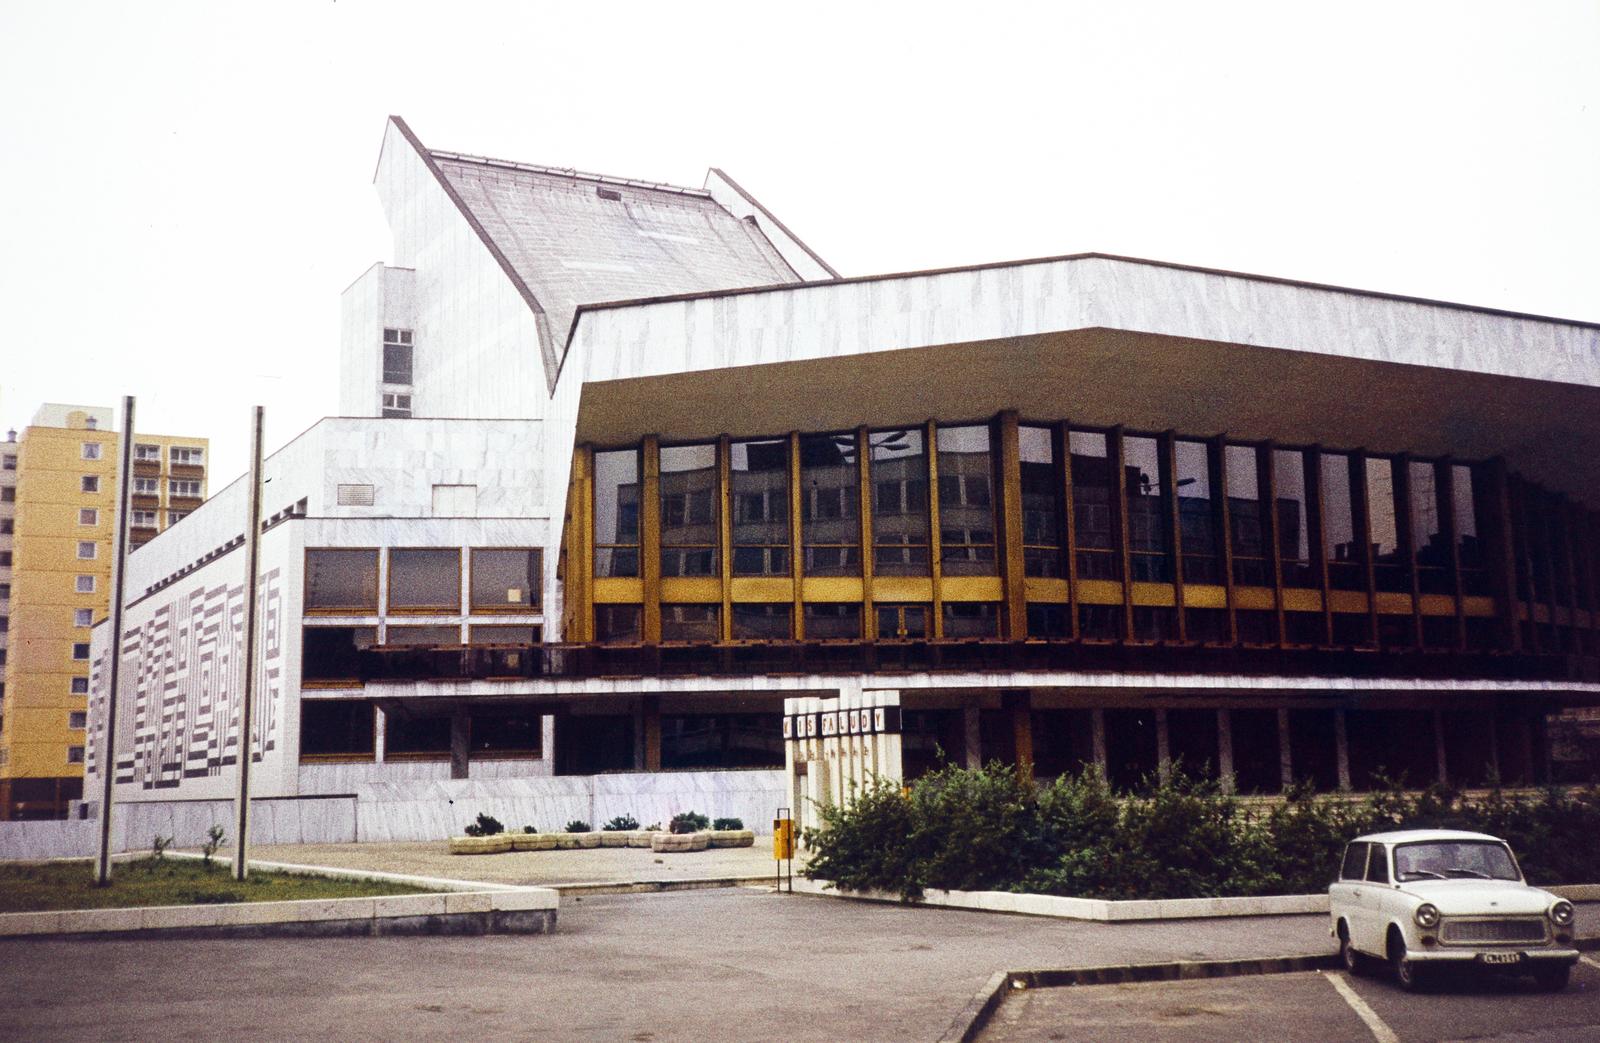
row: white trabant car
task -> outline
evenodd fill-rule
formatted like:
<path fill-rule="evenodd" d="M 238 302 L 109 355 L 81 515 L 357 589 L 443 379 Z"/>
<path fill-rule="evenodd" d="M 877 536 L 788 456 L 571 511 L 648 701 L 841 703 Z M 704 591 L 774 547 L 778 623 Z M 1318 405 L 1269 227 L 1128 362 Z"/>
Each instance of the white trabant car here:
<path fill-rule="evenodd" d="M 1388 961 L 1401 987 L 1416 991 L 1434 969 L 1471 967 L 1533 977 L 1540 988 L 1555 992 L 1565 987 L 1577 956 L 1574 905 L 1526 883 L 1514 856 L 1505 841 L 1485 834 L 1445 830 L 1408 830 L 1360 836 L 1347 845 L 1337 879 L 1330 887 L 1331 934 L 1338 940 L 1345 967 L 1353 973 L 1363 971 L 1368 958 Z"/>

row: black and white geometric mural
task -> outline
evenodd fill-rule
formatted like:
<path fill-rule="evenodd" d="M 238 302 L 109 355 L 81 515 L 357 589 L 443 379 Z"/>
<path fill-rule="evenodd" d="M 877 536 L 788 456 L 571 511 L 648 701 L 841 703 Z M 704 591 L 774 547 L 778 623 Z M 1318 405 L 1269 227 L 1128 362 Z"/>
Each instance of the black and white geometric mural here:
<path fill-rule="evenodd" d="M 116 737 L 115 782 L 134 783 L 145 789 L 177 788 L 183 780 L 220 775 L 223 768 L 238 763 L 239 721 L 243 692 L 244 584 L 181 587 L 141 625 L 125 628 Z M 279 746 L 283 705 L 283 616 L 281 570 L 276 568 L 260 576 L 258 612 L 261 638 L 261 675 L 252 724 L 252 764 Z M 98 774 L 97 747 L 106 705 L 108 663 L 103 650 L 91 665 L 90 730 L 85 763 L 89 774 Z"/>

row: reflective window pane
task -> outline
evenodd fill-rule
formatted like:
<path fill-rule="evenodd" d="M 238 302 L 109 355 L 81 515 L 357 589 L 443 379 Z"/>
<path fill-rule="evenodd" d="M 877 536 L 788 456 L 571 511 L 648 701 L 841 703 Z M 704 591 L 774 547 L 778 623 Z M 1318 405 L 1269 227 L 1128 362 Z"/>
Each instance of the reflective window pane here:
<path fill-rule="evenodd" d="M 938 455 L 941 544 L 941 569 L 944 576 L 996 575 L 993 464 L 990 428 L 985 425 L 938 427 L 936 434 Z"/>
<path fill-rule="evenodd" d="M 471 608 L 473 612 L 494 611 L 535 611 L 540 607 L 541 551 L 537 549 L 507 549 L 473 548 L 470 555 L 471 580 L 470 587 Z"/>
<path fill-rule="evenodd" d="M 602 643 L 639 643 L 642 639 L 642 606 L 625 604 L 603 604 L 595 606 L 595 639 Z"/>
<path fill-rule="evenodd" d="M 792 605 L 785 603 L 748 604 L 736 603 L 732 605 L 732 636 L 734 640 L 789 640 L 792 635 Z"/>
<path fill-rule="evenodd" d="M 885 575 L 929 575 L 929 517 L 926 451 L 923 432 L 916 428 L 870 432 L 871 476 L 873 495 L 872 527 L 874 551 L 874 573 Z"/>
<path fill-rule="evenodd" d="M 945 602 L 943 606 L 943 635 L 946 640 L 989 638 L 999 637 L 999 604 L 990 602 Z"/>
<path fill-rule="evenodd" d="M 356 681 L 360 676 L 360 652 L 376 644 L 376 627 L 319 627 L 307 626 L 302 630 L 302 681 L 310 682 Z"/>
<path fill-rule="evenodd" d="M 1304 452 L 1278 449 L 1273 452 L 1273 476 L 1279 551 L 1283 582 L 1286 587 L 1317 587 L 1320 582 L 1311 564 Z"/>
<path fill-rule="evenodd" d="M 1019 430 L 1024 557 L 1024 571 L 1027 576 L 1058 578 L 1065 577 L 1061 532 L 1062 503 L 1061 478 L 1056 464 L 1052 432 L 1048 428 L 1023 426 Z"/>
<path fill-rule="evenodd" d="M 663 641 L 712 643 L 720 640 L 720 606 L 715 604 L 662 604 L 661 609 L 661 635 Z"/>
<path fill-rule="evenodd" d="M 308 699 L 301 703 L 301 736 L 300 753 L 302 757 L 371 756 L 375 749 L 374 706 L 367 700 L 330 700 Z"/>
<path fill-rule="evenodd" d="M 461 610 L 461 554 L 457 548 L 424 548 L 420 549 L 393 549 L 389 550 L 388 606 L 390 610 L 418 610 L 457 612 Z"/>
<path fill-rule="evenodd" d="M 791 534 L 789 512 L 789 448 L 786 439 L 733 442 L 730 447 L 730 487 L 732 519 L 733 573 L 739 576 L 785 576 L 790 574 Z"/>
<path fill-rule="evenodd" d="M 808 435 L 801 438 L 801 517 L 804 546 L 804 573 L 808 576 L 860 576 L 859 480 L 856 438 L 852 432 L 835 435 Z"/>
<path fill-rule="evenodd" d="M 875 609 L 877 620 L 877 638 L 882 641 L 927 639 L 931 635 L 930 616 L 931 606 L 924 604 L 876 604 Z"/>
<path fill-rule="evenodd" d="M 861 605 L 852 603 L 805 603 L 804 608 L 805 636 L 807 640 L 821 640 L 840 639 L 859 640 L 862 634 L 861 621 Z"/>
<path fill-rule="evenodd" d="M 452 625 L 405 626 L 389 625 L 384 630 L 384 646 L 456 646 L 461 644 L 459 627 Z"/>
<path fill-rule="evenodd" d="M 1409 591 L 1409 578 L 1405 563 L 1405 552 L 1399 547 L 1393 461 L 1382 457 L 1368 457 L 1365 461 L 1365 470 L 1370 542 L 1372 547 L 1375 582 L 1378 591 L 1397 592 Z"/>
<path fill-rule="evenodd" d="M 640 574 L 639 565 L 640 520 L 639 515 L 640 486 L 639 457 L 637 449 L 597 452 L 594 457 L 595 466 L 594 489 L 595 575 L 599 577 L 635 577 Z"/>
<path fill-rule="evenodd" d="M 1108 457 L 1108 437 L 1101 432 L 1071 431 L 1069 438 L 1077 567 L 1079 579 L 1121 579 L 1120 555 L 1116 537 L 1116 513 L 1114 477 Z"/>
<path fill-rule="evenodd" d="M 1248 586 L 1271 586 L 1272 580 L 1267 554 L 1268 547 L 1262 514 L 1257 450 L 1251 446 L 1227 445 L 1224 449 L 1226 465 L 1230 536 L 1232 546 L 1234 583 Z"/>
<path fill-rule="evenodd" d="M 1356 538 L 1351 487 L 1352 476 L 1351 459 L 1347 454 L 1323 453 L 1321 457 L 1321 489 L 1324 551 L 1331 588 L 1343 590 L 1364 590 L 1366 586 L 1364 570 L 1365 558 L 1360 543 Z"/>
<path fill-rule="evenodd" d="M 1222 554 L 1218 536 L 1217 503 L 1214 499 L 1209 447 L 1203 442 L 1179 440 L 1175 446 L 1177 476 L 1176 489 L 1183 556 L 1183 577 L 1186 584 L 1221 584 L 1223 580 L 1221 564 Z"/>
<path fill-rule="evenodd" d="M 1434 594 L 1453 594 L 1454 582 L 1451 573 L 1451 547 L 1444 537 L 1437 469 L 1432 462 L 1410 461 L 1407 467 L 1411 516 L 1411 547 L 1420 592 Z"/>
<path fill-rule="evenodd" d="M 718 474 L 715 444 L 660 448 L 661 520 L 661 570 L 663 577 L 716 575 L 719 570 L 716 551 L 719 538 L 718 499 Z"/>
<path fill-rule="evenodd" d="M 1170 549 L 1170 523 L 1164 492 L 1166 472 L 1156 438 L 1142 436 L 1125 436 L 1123 440 L 1123 462 L 1127 503 L 1128 538 L 1132 579 L 1136 581 L 1170 583 L 1173 578 Z"/>
<path fill-rule="evenodd" d="M 343 611 L 376 614 L 378 605 L 378 550 L 307 549 L 305 590 L 306 610 Z"/>

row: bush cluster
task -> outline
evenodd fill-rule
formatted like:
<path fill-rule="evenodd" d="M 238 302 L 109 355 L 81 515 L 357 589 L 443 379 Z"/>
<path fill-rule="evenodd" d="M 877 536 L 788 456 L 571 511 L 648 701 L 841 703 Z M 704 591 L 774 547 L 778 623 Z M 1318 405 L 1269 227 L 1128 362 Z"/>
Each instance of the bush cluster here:
<path fill-rule="evenodd" d="M 947 766 L 922 777 L 908 789 L 881 779 L 860 792 L 853 804 L 820 808 L 821 829 L 806 832 L 813 855 L 804 873 L 851 890 L 878 889 L 918 898 L 924 889 L 1003 890 L 1108 899 L 1246 896 L 1321 892 L 1333 878 L 1345 842 L 1361 833 L 1400 828 L 1458 828 L 1492 833 L 1509 841 L 1531 883 L 1600 882 L 1600 788 L 1577 790 L 1547 789 L 1534 796 L 1494 790 L 1478 800 L 1441 787 L 1408 794 L 1397 785 L 1360 797 L 1314 793 L 1308 785 L 1290 791 L 1281 802 L 1253 800 L 1226 793 L 1218 781 L 1192 776 L 1176 765 L 1164 776 L 1149 776 L 1131 796 L 1117 796 L 1094 768 L 1039 785 L 1022 780 L 1011 766 L 997 762 L 979 770 Z"/>
<path fill-rule="evenodd" d="M 669 827 L 670 832 L 674 834 L 683 834 L 692 833 L 708 829 L 712 823 L 709 817 L 690 810 L 677 814 L 670 820 Z"/>

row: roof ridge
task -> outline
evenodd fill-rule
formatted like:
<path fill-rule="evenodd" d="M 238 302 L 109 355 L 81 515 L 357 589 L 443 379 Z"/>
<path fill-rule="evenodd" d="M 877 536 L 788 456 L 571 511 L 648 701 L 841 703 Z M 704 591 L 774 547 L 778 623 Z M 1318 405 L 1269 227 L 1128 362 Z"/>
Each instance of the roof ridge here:
<path fill-rule="evenodd" d="M 455 161 L 563 177 L 572 179 L 634 188 L 669 192 L 680 195 L 706 199 L 713 198 L 708 190 L 632 178 L 619 177 L 580 170 L 568 167 L 555 167 L 429 148 L 430 155 L 436 159 Z"/>

